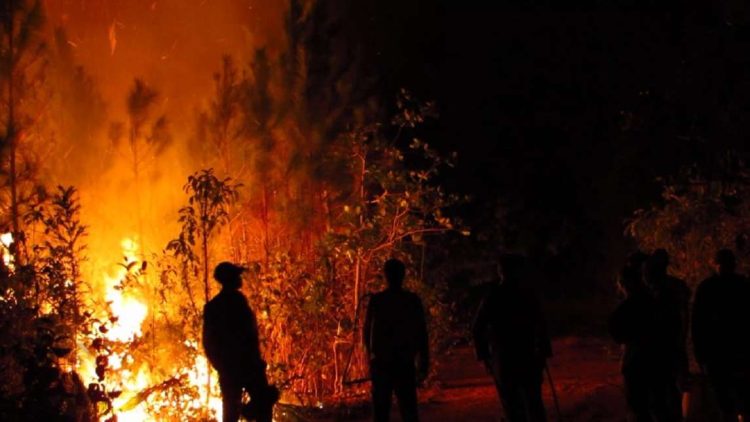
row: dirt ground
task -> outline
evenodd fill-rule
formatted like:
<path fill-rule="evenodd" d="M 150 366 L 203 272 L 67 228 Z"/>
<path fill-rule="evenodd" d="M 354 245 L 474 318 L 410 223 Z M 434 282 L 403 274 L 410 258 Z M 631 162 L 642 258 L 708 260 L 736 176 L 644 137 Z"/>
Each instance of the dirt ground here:
<path fill-rule="evenodd" d="M 619 371 L 619 350 L 612 342 L 605 339 L 569 337 L 555 340 L 553 344 L 554 356 L 549 363 L 560 406 L 561 415 L 557 414 L 548 381 L 544 386 L 544 397 L 550 421 L 624 421 L 626 412 Z M 474 358 L 473 351 L 463 346 L 442 361 L 438 378 L 443 388 L 429 397 L 422 393 L 420 403 L 421 421 L 467 422 L 471 421 L 484 422 L 500 421 L 500 404 L 492 381 L 483 368 Z M 391 421 L 400 421 L 395 405 Z M 340 419 L 365 422 L 366 418 Z"/>

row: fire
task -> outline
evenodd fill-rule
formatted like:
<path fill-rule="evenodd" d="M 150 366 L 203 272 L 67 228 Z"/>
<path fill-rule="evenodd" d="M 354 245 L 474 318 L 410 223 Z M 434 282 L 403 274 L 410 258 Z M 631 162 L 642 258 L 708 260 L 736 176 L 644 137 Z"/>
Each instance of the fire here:
<path fill-rule="evenodd" d="M 139 245 L 134 239 L 126 238 L 121 241 L 121 247 L 124 257 L 123 263 L 113 272 L 107 272 L 103 275 L 104 287 L 104 295 L 111 324 L 103 335 L 107 340 L 122 344 L 128 344 L 143 337 L 143 325 L 150 313 L 147 300 L 137 295 L 137 291 L 123 286 L 123 280 L 134 277 L 144 283 L 143 276 L 139 271 Z M 152 375 L 152 371 L 146 362 L 133 368 L 134 359 L 126 347 L 123 352 L 113 352 L 108 357 L 108 374 L 105 382 L 109 389 L 123 391 L 122 395 L 115 398 L 112 404 L 118 421 L 135 422 L 158 420 L 149 410 L 167 407 L 170 403 L 159 403 L 160 398 L 158 394 L 149 395 L 144 399 L 139 399 L 139 394 L 165 381 Z M 185 340 L 184 345 L 195 352 L 195 359 L 191 366 L 178 371 L 175 378 L 196 389 L 197 395 L 180 397 L 181 405 L 200 411 L 208 404 L 208 408 L 219 421 L 222 415 L 222 405 L 214 374 L 209 378 L 214 382 L 210 391 L 206 388 L 209 377 L 209 367 L 206 359 L 200 351 L 197 340 Z M 87 379 L 96 380 L 94 356 L 82 361 L 78 368 Z M 135 407 L 131 404 L 134 400 L 138 403 Z"/>
<path fill-rule="evenodd" d="M 137 243 L 130 239 L 124 239 L 121 244 L 125 257 L 125 264 L 119 268 L 116 275 L 112 277 L 105 275 L 106 296 L 106 300 L 110 305 L 110 309 L 112 313 L 117 319 L 107 334 L 107 338 L 114 341 L 124 342 L 133 340 L 136 337 L 141 336 L 141 327 L 148 313 L 148 309 L 147 305 L 136 298 L 123 293 L 121 282 L 128 274 L 128 267 L 138 262 L 136 255 L 138 248 Z"/>
<path fill-rule="evenodd" d="M 4 266 L 12 271 L 14 270 L 14 260 L 12 255 L 10 251 L 10 246 L 14 241 L 12 233 L 11 232 L 0 234 L 0 253 L 2 253 L 2 257 Z"/>

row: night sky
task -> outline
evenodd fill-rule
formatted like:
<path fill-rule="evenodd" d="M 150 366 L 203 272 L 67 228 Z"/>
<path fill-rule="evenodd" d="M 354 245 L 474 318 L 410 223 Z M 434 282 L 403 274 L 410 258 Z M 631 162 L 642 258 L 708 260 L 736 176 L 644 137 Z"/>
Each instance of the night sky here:
<path fill-rule="evenodd" d="M 578 6 L 560 7 L 548 2 L 489 2 L 377 1 L 354 22 L 380 78 L 384 93 L 405 85 L 424 97 L 436 99 L 442 112 L 436 134 L 442 148 L 459 151 L 460 165 L 448 183 L 475 198 L 465 213 L 476 234 L 500 224 L 502 248 L 520 250 L 553 267 L 560 292 L 608 291 L 615 272 L 634 245 L 623 235 L 624 221 L 637 209 L 657 204 L 661 193 L 657 177 L 667 177 L 694 163 L 709 171 L 716 157 L 728 149 L 746 155 L 747 102 L 750 86 L 746 81 L 749 11 L 732 2 L 576 2 Z"/>

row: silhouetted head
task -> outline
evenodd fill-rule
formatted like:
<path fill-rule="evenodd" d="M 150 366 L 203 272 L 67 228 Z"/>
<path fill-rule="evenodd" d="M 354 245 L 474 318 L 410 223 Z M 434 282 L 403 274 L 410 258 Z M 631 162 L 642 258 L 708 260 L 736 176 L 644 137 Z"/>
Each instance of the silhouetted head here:
<path fill-rule="evenodd" d="M 247 269 L 229 262 L 222 262 L 215 267 L 213 276 L 216 281 L 221 284 L 223 288 L 238 289 L 242 286 L 242 273 Z"/>
<path fill-rule="evenodd" d="M 629 255 L 627 261 L 627 266 L 639 272 L 640 272 L 643 265 L 648 259 L 649 255 L 639 250 L 637 250 Z"/>
<path fill-rule="evenodd" d="M 718 267 L 719 274 L 733 274 L 736 268 L 736 258 L 734 254 L 731 250 L 727 249 L 720 249 L 716 255 L 715 262 Z"/>
<path fill-rule="evenodd" d="M 645 286 L 638 270 L 630 266 L 627 266 L 623 268 L 618 281 L 619 287 L 626 296 L 631 296 L 645 290 Z"/>
<path fill-rule="evenodd" d="M 402 285 L 405 277 L 406 270 L 405 266 L 403 262 L 397 259 L 388 259 L 384 265 L 384 272 L 389 289 L 390 288 L 400 289 Z"/>
<path fill-rule="evenodd" d="M 656 271 L 663 272 L 665 275 L 669 264 L 670 258 L 668 253 L 664 248 L 659 248 L 654 251 L 650 258 L 651 264 Z"/>
<path fill-rule="evenodd" d="M 520 283 L 523 278 L 526 262 L 525 257 L 515 254 L 504 254 L 500 256 L 498 264 L 498 271 L 501 281 L 505 285 L 516 285 Z"/>
<path fill-rule="evenodd" d="M 664 277 L 667 273 L 667 268 L 669 264 L 669 255 L 665 249 L 658 249 L 650 256 L 649 256 L 644 265 L 644 269 L 643 276 L 648 284 L 654 286 L 664 280 Z"/>

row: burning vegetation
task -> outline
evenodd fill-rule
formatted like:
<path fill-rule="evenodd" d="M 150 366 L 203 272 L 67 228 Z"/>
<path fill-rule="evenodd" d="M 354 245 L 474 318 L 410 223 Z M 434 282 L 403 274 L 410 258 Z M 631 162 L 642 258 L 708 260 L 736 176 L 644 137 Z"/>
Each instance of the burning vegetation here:
<path fill-rule="evenodd" d="M 347 381 L 360 376 L 364 362 L 357 332 L 362 296 L 380 286 L 375 274 L 384 260 L 395 255 L 411 264 L 410 287 L 421 294 L 435 330 L 447 324 L 440 286 L 426 281 L 422 269 L 430 238 L 450 232 L 468 233 L 446 210 L 462 199 L 443 190 L 438 177 L 456 158 L 438 153 L 422 138 L 424 126 L 437 116 L 435 106 L 400 90 L 394 105 L 373 94 L 371 82 L 358 65 L 357 49 L 335 32 L 339 20 L 332 5 L 294 0 L 285 6 L 282 35 L 229 54 L 215 62 L 212 88 L 199 100 L 161 94 L 158 85 L 131 73 L 125 96 L 113 97 L 120 87 L 103 86 L 78 60 L 86 57 L 79 40 L 68 38 L 63 1 L 47 5 L 61 20 L 47 19 L 41 0 L 5 0 L 0 13 L 0 99 L 0 229 L 0 375 L 6 381 L 0 389 L 0 414 L 4 419 L 129 420 L 210 420 L 220 418 L 218 387 L 200 347 L 202 306 L 218 289 L 210 279 L 210 269 L 221 260 L 241 261 L 250 269 L 244 292 L 256 311 L 270 378 L 283 388 L 282 402 L 309 407 L 320 407 L 356 397 L 362 390 Z M 134 23 L 106 22 L 106 54 L 117 55 Z M 162 4 L 149 1 L 155 17 Z M 101 10 L 86 10 L 95 21 Z"/>

